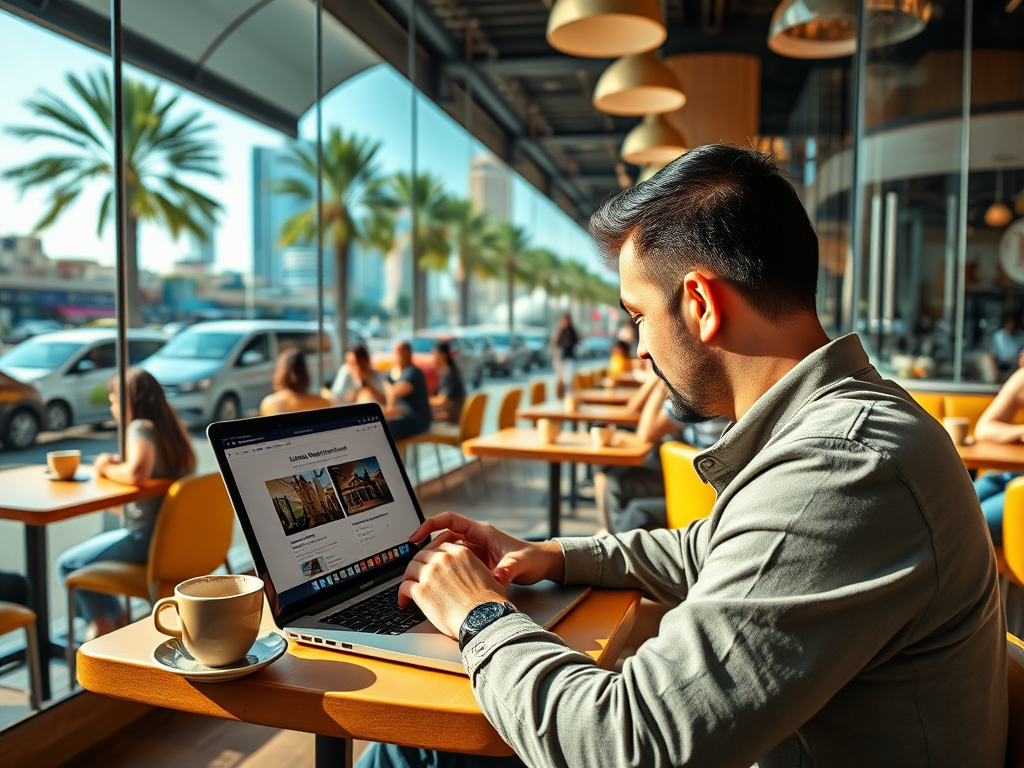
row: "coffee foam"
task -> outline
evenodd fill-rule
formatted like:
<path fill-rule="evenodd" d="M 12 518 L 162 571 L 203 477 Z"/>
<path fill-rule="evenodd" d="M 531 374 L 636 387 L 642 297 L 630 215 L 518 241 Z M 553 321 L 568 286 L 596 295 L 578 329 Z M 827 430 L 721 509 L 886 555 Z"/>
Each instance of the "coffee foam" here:
<path fill-rule="evenodd" d="M 240 575 L 212 575 L 191 580 L 178 586 L 178 591 L 187 597 L 204 598 L 230 597 L 254 592 L 258 588 L 254 581 Z"/>

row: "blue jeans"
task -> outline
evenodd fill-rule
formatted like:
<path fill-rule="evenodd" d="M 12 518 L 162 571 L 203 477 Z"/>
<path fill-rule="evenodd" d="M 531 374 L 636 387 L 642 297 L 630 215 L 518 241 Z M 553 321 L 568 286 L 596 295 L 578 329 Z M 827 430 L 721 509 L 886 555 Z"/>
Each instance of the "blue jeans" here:
<path fill-rule="evenodd" d="M 1006 486 L 1012 480 L 1021 475 L 1011 472 L 989 473 L 975 480 L 974 485 L 980 501 L 983 513 L 989 528 L 993 544 L 997 547 L 1002 545 L 1002 525 Z"/>
<path fill-rule="evenodd" d="M 101 533 L 59 555 L 55 568 L 62 583 L 71 572 L 93 563 L 111 561 L 144 564 L 148 561 L 150 537 L 121 528 Z M 76 590 L 77 615 L 91 621 L 104 617 L 117 620 L 123 612 L 123 602 L 118 596 L 83 590 Z"/>
<path fill-rule="evenodd" d="M 388 420 L 388 426 L 393 439 L 397 441 L 412 436 L 427 432 L 430 427 L 429 423 L 425 424 L 420 420 L 411 414 L 406 413 Z"/>
<path fill-rule="evenodd" d="M 499 757 L 489 757 L 442 752 L 388 744 L 375 743 L 368 746 L 356 768 L 525 768 L 525 764 L 517 756 Z"/>

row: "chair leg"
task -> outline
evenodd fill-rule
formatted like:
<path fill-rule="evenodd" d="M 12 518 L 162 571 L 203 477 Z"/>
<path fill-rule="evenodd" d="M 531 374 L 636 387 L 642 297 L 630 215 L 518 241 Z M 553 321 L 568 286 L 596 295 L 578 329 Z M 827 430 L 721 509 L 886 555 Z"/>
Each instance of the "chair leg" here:
<path fill-rule="evenodd" d="M 472 502 L 472 495 L 470 485 L 470 481 L 467 464 L 464 453 L 460 449 L 459 454 L 461 462 L 461 467 L 463 479 L 467 500 L 467 501 Z"/>
<path fill-rule="evenodd" d="M 74 621 L 76 613 L 75 590 L 73 586 L 67 586 L 68 598 L 68 604 L 67 608 L 68 622 L 68 627 L 66 653 L 66 663 L 69 679 L 69 690 L 74 691 L 76 684 L 76 665 L 74 629 Z"/>
<path fill-rule="evenodd" d="M 434 443 L 435 451 L 443 492 L 447 494 L 447 488 L 445 474 L 443 466 L 439 443 Z"/>
<path fill-rule="evenodd" d="M 27 656 L 29 665 L 30 695 L 30 707 L 37 712 L 41 707 L 40 695 L 42 690 L 40 661 L 37 642 L 37 630 L 34 624 L 25 626 L 27 646 Z"/>

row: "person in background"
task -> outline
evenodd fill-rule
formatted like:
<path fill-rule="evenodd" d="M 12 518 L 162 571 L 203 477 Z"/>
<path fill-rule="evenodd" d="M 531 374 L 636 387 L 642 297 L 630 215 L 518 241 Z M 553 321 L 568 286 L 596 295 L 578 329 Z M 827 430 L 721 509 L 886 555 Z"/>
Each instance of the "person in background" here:
<path fill-rule="evenodd" d="M 260 415 L 264 416 L 332 407 L 333 403 L 324 396 L 309 393 L 310 377 L 305 357 L 300 350 L 293 348 L 284 351 L 279 356 L 272 383 L 273 392 L 262 400 L 260 407 Z"/>
<path fill-rule="evenodd" d="M 997 369 L 1004 376 L 1018 366 L 1018 359 L 1024 349 L 1024 330 L 1020 326 L 1017 316 L 1013 313 L 1005 313 L 1002 318 L 1000 327 L 994 332 L 990 342 L 989 350 L 996 359 Z"/>
<path fill-rule="evenodd" d="M 637 529 L 650 530 L 667 527 L 667 510 L 664 480 L 659 448 L 663 439 L 678 440 L 702 449 L 711 447 L 720 437 L 729 423 L 727 419 L 719 418 L 700 423 L 686 424 L 675 420 L 669 405 L 666 388 L 657 376 L 652 375 L 625 406 L 641 413 L 635 434 L 640 440 L 654 444 L 641 465 L 632 467 L 617 466 L 604 468 L 594 476 L 596 505 L 604 530 L 613 533 Z"/>
<path fill-rule="evenodd" d="M 163 389 L 151 374 L 139 368 L 130 368 L 126 373 L 126 449 L 124 457 L 102 452 L 94 461 L 96 475 L 127 485 L 140 485 L 152 479 L 179 479 L 195 471 L 195 459 L 188 433 L 167 401 Z M 124 505 L 124 527 L 101 533 L 64 552 L 57 560 L 57 570 L 62 582 L 73 571 L 95 562 L 110 561 L 145 564 L 148 559 L 150 542 L 163 499 L 158 497 Z M 109 632 L 117 626 L 122 616 L 123 601 L 117 596 L 77 589 L 76 596 L 78 614 L 89 622 L 87 639 Z M 109 379 L 108 388 L 111 414 L 120 424 L 120 408 L 116 376 Z"/>
<path fill-rule="evenodd" d="M 632 370 L 632 360 L 628 343 L 620 339 L 618 339 L 614 342 L 608 365 L 608 375 L 611 377 L 622 375 Z"/>
<path fill-rule="evenodd" d="M 450 346 L 448 342 L 440 341 L 433 347 L 434 365 L 438 375 L 439 381 L 437 393 L 430 397 L 433 419 L 441 422 L 458 423 L 466 395 L 464 384 L 459 370 L 452 357 Z"/>
<path fill-rule="evenodd" d="M 432 420 L 431 406 L 425 377 L 421 369 L 414 365 L 412 358 L 412 347 L 408 341 L 400 341 L 394 347 L 395 363 L 384 386 L 386 401 L 385 413 L 393 438 L 398 440 L 428 431 Z"/>
<path fill-rule="evenodd" d="M 345 355 L 345 360 L 338 373 L 330 392 L 332 400 L 339 404 L 349 404 L 359 402 L 376 402 L 382 405 L 386 402 L 380 373 L 373 368 L 369 352 L 365 346 L 360 344 L 348 350 Z"/>
<path fill-rule="evenodd" d="M 559 398 L 563 396 L 573 373 L 572 368 L 576 353 L 576 347 L 579 342 L 579 337 L 572 323 L 571 316 L 567 313 L 561 317 L 552 337 L 552 356 L 556 377 L 556 393 Z"/>
<path fill-rule="evenodd" d="M 1006 444 L 1024 441 L 1024 425 L 1012 422 L 1024 405 L 1024 351 L 1018 355 L 1018 369 L 1012 374 L 980 417 L 975 427 L 974 434 L 976 440 Z M 1020 474 L 1011 472 L 991 472 L 978 478 L 974 483 L 994 546 L 1002 546 L 1002 525 L 1006 486 Z"/>
<path fill-rule="evenodd" d="M 31 607 L 31 589 L 29 580 L 22 574 L 0 570 L 0 601 Z"/>

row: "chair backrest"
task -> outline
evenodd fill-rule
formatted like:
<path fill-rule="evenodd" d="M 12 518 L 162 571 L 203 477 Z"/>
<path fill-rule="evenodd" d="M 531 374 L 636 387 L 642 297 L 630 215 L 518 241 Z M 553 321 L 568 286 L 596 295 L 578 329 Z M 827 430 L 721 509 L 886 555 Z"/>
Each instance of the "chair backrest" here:
<path fill-rule="evenodd" d="M 545 381 L 538 380 L 533 382 L 530 387 L 530 405 L 536 405 L 544 403 L 547 398 Z"/>
<path fill-rule="evenodd" d="M 966 418 L 970 421 L 968 433 L 973 436 L 977 421 L 994 398 L 990 395 L 966 394 L 944 396 L 943 414 L 947 417 L 957 417 Z"/>
<path fill-rule="evenodd" d="M 482 393 L 474 393 L 467 398 L 464 404 L 460 415 L 459 426 L 460 439 L 464 441 L 477 437 L 481 434 L 487 401 L 487 395 Z"/>
<path fill-rule="evenodd" d="M 1006 768 L 1024 768 L 1024 643 L 1015 636 L 1007 634 L 1007 664 L 1009 707 L 1009 724 L 1006 763 Z"/>
<path fill-rule="evenodd" d="M 222 479 L 218 473 L 183 478 L 174 483 L 164 498 L 151 541 L 148 565 L 148 579 L 151 596 L 157 598 L 171 595 L 175 586 L 183 580 L 211 573 L 225 562 L 231 542 L 234 519 L 234 511 Z"/>
<path fill-rule="evenodd" d="M 521 388 L 513 388 L 506 393 L 500 405 L 498 417 L 498 430 L 516 427 L 516 420 L 515 416 L 516 412 L 519 407 L 523 392 Z"/>
<path fill-rule="evenodd" d="M 912 391 L 907 392 L 923 409 L 937 420 L 941 422 L 945 414 L 944 407 L 945 395 L 939 393 Z"/>
<path fill-rule="evenodd" d="M 1009 572 L 1008 576 L 1019 584 L 1024 584 L 1024 476 L 1011 481 L 1006 488 L 1003 515 L 1003 537 L 1002 552 L 1005 565 Z"/>
<path fill-rule="evenodd" d="M 665 485 L 668 525 L 669 529 L 684 528 L 693 521 L 708 516 L 717 498 L 717 493 L 712 486 L 703 482 L 693 466 L 692 460 L 701 450 L 682 442 L 666 442 L 661 445 L 660 452 Z"/>
<path fill-rule="evenodd" d="M 573 374 L 572 385 L 572 391 L 578 391 L 587 388 L 584 374 L 581 372 L 577 372 Z"/>

